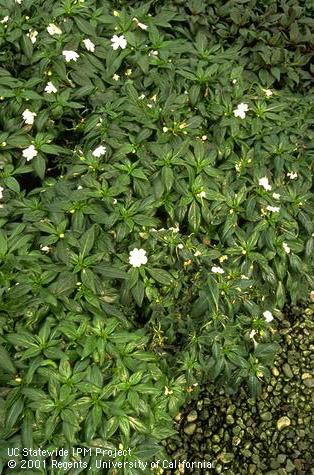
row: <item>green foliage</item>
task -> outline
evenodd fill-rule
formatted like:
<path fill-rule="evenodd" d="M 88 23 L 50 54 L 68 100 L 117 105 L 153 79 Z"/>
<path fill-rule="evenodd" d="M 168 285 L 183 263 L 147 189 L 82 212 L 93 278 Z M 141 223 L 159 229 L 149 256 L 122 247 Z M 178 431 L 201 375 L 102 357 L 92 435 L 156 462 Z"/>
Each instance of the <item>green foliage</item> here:
<path fill-rule="evenodd" d="M 191 392 L 210 378 L 234 392 L 243 383 L 257 396 L 277 350 L 275 322 L 287 302 L 305 301 L 314 285 L 312 273 L 314 240 L 312 174 L 313 154 L 311 67 L 312 25 L 309 8 L 294 1 L 276 2 L 132 1 L 8 1 L 0 0 L 1 13 L 0 28 L 0 127 L 0 296 L 0 430 L 4 445 L 51 448 L 76 446 L 97 447 L 131 447 L 145 461 L 161 453 L 159 442 L 173 433 L 172 418 Z M 124 36 L 127 43 L 113 50 L 113 35 Z M 65 52 L 79 55 L 68 62 Z"/>

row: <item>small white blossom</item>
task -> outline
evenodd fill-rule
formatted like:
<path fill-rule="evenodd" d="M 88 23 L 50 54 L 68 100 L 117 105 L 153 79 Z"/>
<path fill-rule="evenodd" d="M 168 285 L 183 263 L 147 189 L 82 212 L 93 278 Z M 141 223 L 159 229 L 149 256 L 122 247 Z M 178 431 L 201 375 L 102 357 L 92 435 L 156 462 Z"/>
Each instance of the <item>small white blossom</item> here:
<path fill-rule="evenodd" d="M 250 333 L 249 336 L 251 339 L 254 339 L 254 337 L 257 333 L 256 330 L 253 329 Z"/>
<path fill-rule="evenodd" d="M 242 103 L 240 103 L 235 110 L 233 110 L 234 115 L 235 117 L 239 117 L 242 119 L 244 119 L 246 117 L 246 113 L 249 109 L 248 104 Z"/>
<path fill-rule="evenodd" d="M 22 115 L 24 120 L 27 125 L 32 125 L 34 123 L 34 119 L 37 115 L 36 113 L 32 112 L 28 109 L 26 109 L 23 113 Z"/>
<path fill-rule="evenodd" d="M 175 227 L 169 227 L 169 231 L 171 231 L 175 233 L 178 233 L 179 231 L 179 226 L 178 225 Z"/>
<path fill-rule="evenodd" d="M 41 251 L 46 252 L 48 252 L 52 249 L 48 246 L 40 246 Z"/>
<path fill-rule="evenodd" d="M 93 156 L 98 158 L 100 157 L 106 153 L 106 147 L 101 145 L 102 146 L 97 147 L 92 153 Z"/>
<path fill-rule="evenodd" d="M 199 198 L 205 198 L 206 196 L 206 192 L 204 191 L 199 192 L 197 195 Z"/>
<path fill-rule="evenodd" d="M 201 252 L 198 250 L 194 252 L 194 256 L 197 257 L 201 255 Z"/>
<path fill-rule="evenodd" d="M 266 96 L 267 97 L 269 97 L 273 95 L 274 94 L 272 90 L 268 89 L 262 89 Z"/>
<path fill-rule="evenodd" d="M 211 269 L 211 270 L 213 273 L 224 274 L 224 270 L 220 267 L 213 266 Z"/>
<path fill-rule="evenodd" d="M 44 90 L 45 92 L 49 94 L 54 93 L 58 92 L 57 91 L 57 89 L 52 82 L 48 82 Z"/>
<path fill-rule="evenodd" d="M 144 249 L 140 249 L 134 248 L 131 252 L 130 250 L 129 259 L 129 263 L 134 267 L 140 267 L 141 265 L 145 265 L 147 262 L 146 252 Z"/>
<path fill-rule="evenodd" d="M 50 23 L 47 28 L 47 31 L 51 36 L 56 35 L 60 35 L 62 34 L 62 30 L 54 24 L 52 23 Z"/>
<path fill-rule="evenodd" d="M 263 177 L 259 179 L 259 185 L 263 187 L 266 191 L 270 191 L 272 189 L 271 185 L 270 185 L 267 177 Z"/>
<path fill-rule="evenodd" d="M 84 39 L 83 42 L 85 47 L 88 51 L 93 52 L 95 51 L 95 44 L 89 39 Z"/>
<path fill-rule="evenodd" d="M 288 246 L 286 242 L 284 242 L 282 243 L 284 251 L 288 254 L 289 254 L 291 250 L 289 246 Z"/>
<path fill-rule="evenodd" d="M 29 34 L 28 32 L 27 35 L 30 39 L 30 42 L 31 40 L 32 44 L 35 44 L 37 40 L 37 38 L 38 32 L 35 30 L 29 30 Z"/>
<path fill-rule="evenodd" d="M 20 4 L 21 4 L 23 0 L 15 0 L 15 3 Z"/>
<path fill-rule="evenodd" d="M 273 316 L 271 312 L 267 310 L 268 311 L 264 311 L 263 314 L 264 317 L 267 323 L 269 323 L 273 320 Z"/>
<path fill-rule="evenodd" d="M 288 172 L 287 175 L 291 180 L 296 179 L 298 176 L 297 172 Z"/>
<path fill-rule="evenodd" d="M 273 193 L 272 196 L 273 198 L 278 200 L 279 198 L 280 200 L 280 194 L 278 193 Z"/>
<path fill-rule="evenodd" d="M 113 80 L 118 81 L 120 77 L 118 74 L 114 74 L 112 78 Z"/>
<path fill-rule="evenodd" d="M 206 141 L 208 137 L 206 136 L 208 135 L 204 135 L 200 138 L 204 141 Z"/>
<path fill-rule="evenodd" d="M 31 160 L 38 155 L 38 151 L 36 150 L 34 145 L 30 145 L 30 146 L 23 150 L 22 154 L 25 159 L 26 157 L 26 161 L 30 161 Z"/>
<path fill-rule="evenodd" d="M 4 198 L 3 197 L 3 193 L 4 189 L 1 185 L 0 188 L 0 199 Z"/>
<path fill-rule="evenodd" d="M 115 35 L 112 36 L 111 41 L 113 50 L 116 50 L 120 48 L 123 49 L 125 49 L 127 45 L 127 41 L 124 35 L 119 36 Z"/>
<path fill-rule="evenodd" d="M 69 50 L 64 50 L 62 53 L 65 58 L 66 63 L 67 62 L 70 62 L 72 60 L 76 62 L 79 57 L 79 56 L 75 51 Z"/>
<path fill-rule="evenodd" d="M 169 129 L 168 128 L 164 126 L 162 130 L 163 130 L 164 133 L 168 132 Z"/>
<path fill-rule="evenodd" d="M 182 250 L 184 247 L 182 243 L 179 243 L 177 246 L 177 248 Z"/>
<path fill-rule="evenodd" d="M 9 19 L 9 16 L 5 16 L 0 22 L 2 24 L 7 23 Z"/>
<path fill-rule="evenodd" d="M 237 79 L 233 79 L 232 82 L 234 84 L 238 83 L 237 82 Z"/>
<path fill-rule="evenodd" d="M 280 211 L 280 207 L 274 207 L 269 205 L 265 208 L 269 211 L 274 212 L 278 212 Z"/>
<path fill-rule="evenodd" d="M 79 190 L 83 189 L 83 188 L 80 184 L 77 188 L 77 190 Z"/>
<path fill-rule="evenodd" d="M 153 50 L 149 52 L 148 55 L 151 56 L 158 56 L 159 52 L 157 50 Z"/>
<path fill-rule="evenodd" d="M 144 30 L 147 30 L 148 26 L 138 21 L 137 18 L 134 17 L 133 20 L 134 21 L 137 23 L 137 26 Z"/>

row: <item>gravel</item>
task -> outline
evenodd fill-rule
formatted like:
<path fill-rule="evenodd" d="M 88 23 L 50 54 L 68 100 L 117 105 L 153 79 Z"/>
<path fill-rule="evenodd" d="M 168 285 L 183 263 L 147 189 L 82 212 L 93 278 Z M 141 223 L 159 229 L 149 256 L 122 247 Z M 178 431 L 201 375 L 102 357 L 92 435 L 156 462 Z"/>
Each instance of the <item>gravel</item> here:
<path fill-rule="evenodd" d="M 245 390 L 240 390 L 238 394 L 230 396 L 212 384 L 204 386 L 187 407 L 183 409 L 176 419 L 178 435 L 164 442 L 169 458 L 192 461 L 208 461 L 212 463 L 213 469 L 193 468 L 193 472 L 181 467 L 161 472 L 165 475 L 187 473 L 201 475 L 225 473 L 229 475 L 254 474 L 277 475 L 285 475 L 290 473 L 298 475 L 314 475 L 313 445 L 314 441 L 313 426 L 314 388 L 314 325 L 313 321 L 314 306 L 306 308 L 290 308 L 277 326 L 282 350 L 271 371 L 271 379 L 265 382 L 261 396 L 257 399 L 249 398 Z"/>

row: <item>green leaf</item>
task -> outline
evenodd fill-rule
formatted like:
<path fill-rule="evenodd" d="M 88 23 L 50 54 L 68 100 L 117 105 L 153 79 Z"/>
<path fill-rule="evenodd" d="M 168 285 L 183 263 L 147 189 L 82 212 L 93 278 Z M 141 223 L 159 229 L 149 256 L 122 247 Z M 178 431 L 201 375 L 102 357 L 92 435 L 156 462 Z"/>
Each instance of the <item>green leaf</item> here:
<path fill-rule="evenodd" d="M 10 373 L 16 373 L 16 369 L 8 352 L 1 344 L 0 346 L 0 366 L 5 372 Z"/>
<path fill-rule="evenodd" d="M 137 305 L 141 306 L 144 298 L 144 285 L 142 281 L 140 280 L 138 280 L 135 285 L 132 289 L 131 291 L 134 298 L 137 304 Z"/>
<path fill-rule="evenodd" d="M 198 231 L 200 226 L 201 218 L 200 208 L 196 201 L 193 201 L 190 206 L 189 208 L 188 215 L 188 222 L 191 228 L 194 232 Z"/>
<path fill-rule="evenodd" d="M 40 155 L 37 155 L 32 161 L 32 165 L 34 170 L 38 176 L 42 179 L 43 179 L 45 175 L 46 165 L 45 159 Z"/>
<path fill-rule="evenodd" d="M 148 271 L 152 278 L 158 282 L 164 285 L 169 286 L 173 285 L 174 282 L 173 279 L 170 274 L 166 271 L 162 269 L 156 268 L 148 268 Z"/>
<path fill-rule="evenodd" d="M 91 226 L 83 235 L 80 240 L 80 256 L 83 258 L 88 255 L 89 251 L 90 252 L 94 245 L 95 239 L 95 226 Z"/>

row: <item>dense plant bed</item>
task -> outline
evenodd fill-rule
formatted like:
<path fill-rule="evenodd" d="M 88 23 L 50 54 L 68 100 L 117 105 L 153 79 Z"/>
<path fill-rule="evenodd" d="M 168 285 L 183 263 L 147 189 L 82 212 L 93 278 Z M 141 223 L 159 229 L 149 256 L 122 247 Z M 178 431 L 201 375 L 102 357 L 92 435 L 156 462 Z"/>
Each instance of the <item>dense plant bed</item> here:
<path fill-rule="evenodd" d="M 68 450 L 68 455 L 59 454 L 60 463 L 79 463 L 73 448 L 84 447 L 90 474 L 100 472 L 96 466 L 94 448 L 131 450 L 124 462 L 147 461 L 163 456 L 161 441 L 175 434 L 173 418 L 196 386 L 210 381 L 235 393 L 241 386 L 254 398 L 270 378 L 273 359 L 280 348 L 277 329 L 285 303 L 303 303 L 313 289 L 314 212 L 312 183 L 313 163 L 312 36 L 313 20 L 306 2 L 226 2 L 202 1 L 129 2 L 85 0 L 0 0 L 0 129 L 0 408 L 1 456 L 6 464 L 10 448 L 17 447 L 16 470 L 21 468 L 20 447 Z M 43 456 L 39 470 L 51 469 L 51 458 Z M 127 465 L 123 473 L 136 475 L 138 469 Z"/>
<path fill-rule="evenodd" d="M 241 390 L 239 394 L 230 397 L 211 383 L 195 391 L 198 397 L 193 397 L 193 401 L 176 416 L 179 436 L 166 441 L 169 460 L 194 461 L 206 460 L 212 462 L 213 470 L 193 470 L 194 475 L 213 473 L 285 475 L 290 472 L 301 475 L 314 474 L 313 451 L 313 416 L 312 412 L 314 379 L 313 369 L 314 365 L 314 325 L 313 320 L 314 308 L 292 308 L 285 315 L 278 327 L 280 337 L 281 351 L 271 371 L 273 376 L 265 387 L 259 399 L 248 399 L 245 391 Z M 163 474 L 178 473 L 192 473 L 187 470 L 180 469 L 170 471 L 164 470 Z"/>

